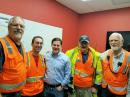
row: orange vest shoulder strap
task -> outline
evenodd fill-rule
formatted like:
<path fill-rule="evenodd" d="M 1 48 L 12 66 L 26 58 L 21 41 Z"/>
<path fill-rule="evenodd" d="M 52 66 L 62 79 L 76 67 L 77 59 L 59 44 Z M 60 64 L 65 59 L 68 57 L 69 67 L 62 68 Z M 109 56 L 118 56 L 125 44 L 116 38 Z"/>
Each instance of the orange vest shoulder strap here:
<path fill-rule="evenodd" d="M 30 64 L 30 57 L 28 52 L 26 52 L 27 60 L 27 65 L 29 68 Z"/>
<path fill-rule="evenodd" d="M 11 54 L 13 53 L 12 47 L 9 42 L 8 42 L 6 38 L 2 38 L 2 39 L 1 43 L 2 41 L 5 42 L 6 45 L 8 50 L 8 53 Z"/>
<path fill-rule="evenodd" d="M 130 55 L 130 53 L 124 50 L 125 52 L 126 59 L 126 63 L 125 68 L 124 68 L 122 73 L 125 74 L 127 71 L 128 73 L 129 67 L 129 59 L 128 59 Z"/>
<path fill-rule="evenodd" d="M 44 56 L 42 54 L 38 54 L 40 55 L 40 59 L 42 62 L 42 67 L 44 67 Z"/>

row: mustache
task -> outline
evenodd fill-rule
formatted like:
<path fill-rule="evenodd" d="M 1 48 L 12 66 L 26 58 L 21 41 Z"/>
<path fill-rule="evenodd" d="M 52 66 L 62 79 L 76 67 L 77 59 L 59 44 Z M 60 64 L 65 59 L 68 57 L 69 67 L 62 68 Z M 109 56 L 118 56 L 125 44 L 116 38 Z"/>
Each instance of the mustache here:
<path fill-rule="evenodd" d="M 13 33 L 14 31 L 14 34 L 17 34 L 23 32 L 18 29 L 14 29 Z"/>

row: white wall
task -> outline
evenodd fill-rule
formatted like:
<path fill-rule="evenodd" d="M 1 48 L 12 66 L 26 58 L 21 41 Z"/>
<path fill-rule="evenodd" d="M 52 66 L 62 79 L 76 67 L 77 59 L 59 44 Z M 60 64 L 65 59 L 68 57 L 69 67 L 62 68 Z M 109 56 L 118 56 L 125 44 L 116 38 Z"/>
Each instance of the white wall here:
<path fill-rule="evenodd" d="M 34 35 L 35 36 L 42 36 L 44 40 L 43 48 L 41 52 L 41 53 L 45 53 L 46 51 L 51 50 L 51 41 L 54 37 L 58 37 L 62 39 L 62 28 L 52 26 L 40 23 L 34 21 L 26 20 L 25 18 L 25 32 L 23 36 L 22 41 L 26 51 L 27 51 L 31 50 L 32 46 L 31 48 L 31 41 Z M 0 13 L 0 37 L 2 37 L 6 35 L 7 35 L 8 31 L 7 28 L 8 22 L 9 20 L 12 16 Z"/>

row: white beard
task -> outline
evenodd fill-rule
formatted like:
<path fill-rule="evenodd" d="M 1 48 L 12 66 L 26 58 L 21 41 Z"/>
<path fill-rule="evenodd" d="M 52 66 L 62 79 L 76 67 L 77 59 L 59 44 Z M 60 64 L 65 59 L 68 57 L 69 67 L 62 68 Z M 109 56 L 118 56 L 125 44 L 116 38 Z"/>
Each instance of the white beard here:
<path fill-rule="evenodd" d="M 112 50 L 115 51 L 119 50 L 121 48 L 119 47 L 111 47 Z"/>
<path fill-rule="evenodd" d="M 18 33 L 14 35 L 14 41 L 16 42 L 20 42 L 22 37 L 22 33 Z"/>
<path fill-rule="evenodd" d="M 15 33 L 16 40 L 19 41 L 21 40 L 22 36 L 22 34 L 21 33 L 17 33 L 16 35 Z"/>
<path fill-rule="evenodd" d="M 14 35 L 17 37 L 20 38 L 22 37 L 22 34 L 20 33 L 18 33 Z"/>

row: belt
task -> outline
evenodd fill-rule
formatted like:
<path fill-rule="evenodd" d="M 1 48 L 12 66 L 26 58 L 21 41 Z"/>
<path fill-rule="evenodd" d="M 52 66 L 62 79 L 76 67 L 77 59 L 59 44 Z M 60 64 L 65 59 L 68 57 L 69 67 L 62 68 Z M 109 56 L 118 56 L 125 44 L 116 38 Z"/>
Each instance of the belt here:
<path fill-rule="evenodd" d="M 56 85 L 49 84 L 45 82 L 44 81 L 45 87 L 55 88 L 59 86 L 61 86 L 60 82 L 59 84 L 54 84 Z"/>

